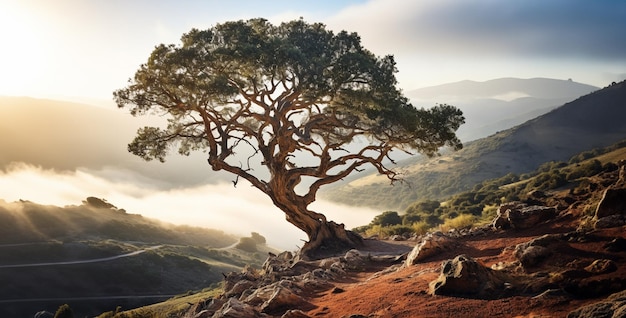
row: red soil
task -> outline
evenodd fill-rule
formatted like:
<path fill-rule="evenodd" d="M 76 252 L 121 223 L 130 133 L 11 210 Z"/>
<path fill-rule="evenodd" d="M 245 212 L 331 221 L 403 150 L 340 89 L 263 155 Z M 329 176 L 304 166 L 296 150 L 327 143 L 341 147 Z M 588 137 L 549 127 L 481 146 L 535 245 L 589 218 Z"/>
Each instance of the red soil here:
<path fill-rule="evenodd" d="M 494 264 L 514 262 L 513 247 L 518 244 L 549 233 L 565 233 L 575 230 L 579 218 L 570 215 L 529 230 L 493 232 L 482 236 L 461 238 L 464 247 L 435 257 L 427 262 L 385 273 L 388 265 L 374 265 L 359 272 L 348 272 L 342 280 L 335 283 L 336 288 L 316 295 L 310 295 L 309 301 L 316 307 L 306 313 L 312 317 L 360 317 L 417 317 L 565 317 L 571 311 L 584 305 L 604 299 L 608 295 L 599 295 L 595 298 L 578 299 L 562 296 L 539 297 L 535 294 L 529 293 L 489 300 L 442 296 L 433 296 L 428 294 L 428 284 L 439 275 L 441 262 L 461 254 L 475 258 L 488 267 Z M 566 269 L 568 263 L 575 262 L 589 264 L 594 260 L 603 256 L 613 258 L 618 265 L 618 270 L 601 276 L 609 275 L 618 279 L 626 279 L 626 252 L 608 253 L 602 246 L 616 237 L 625 237 L 623 228 L 614 228 L 593 232 L 599 240 L 586 243 L 568 243 L 566 250 L 556 252 L 557 257 L 548 259 L 531 272 L 547 271 L 552 272 Z M 398 254 L 411 249 L 417 242 L 368 241 L 365 251 L 379 252 L 383 251 Z"/>

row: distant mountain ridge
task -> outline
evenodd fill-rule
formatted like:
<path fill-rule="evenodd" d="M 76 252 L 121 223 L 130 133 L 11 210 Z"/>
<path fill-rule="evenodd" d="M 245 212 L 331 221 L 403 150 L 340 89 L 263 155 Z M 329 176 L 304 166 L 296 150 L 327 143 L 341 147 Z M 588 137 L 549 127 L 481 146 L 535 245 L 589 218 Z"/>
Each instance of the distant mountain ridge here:
<path fill-rule="evenodd" d="M 459 130 L 457 134 L 465 142 L 481 138 L 522 123 L 545 113 L 565 103 L 597 90 L 597 87 L 568 80 L 562 80 L 543 78 L 520 79 L 516 78 L 502 78 L 481 82 L 468 80 L 418 89 L 407 92 L 407 95 L 415 105 L 428 107 L 438 103 L 451 104 L 463 110 L 467 122 Z"/>
<path fill-rule="evenodd" d="M 499 177 L 509 173 L 519 174 L 534 170 L 543 163 L 550 161 L 566 161 L 572 156 L 580 152 L 610 145 L 626 138 L 626 81 L 581 97 L 539 117 L 512 128 L 482 139 L 467 143 L 462 150 L 428 160 L 417 158 L 407 159 L 400 163 L 398 169 L 403 172 L 407 183 L 389 187 L 389 181 L 382 177 L 373 174 L 354 180 L 349 183 L 328 188 L 321 194 L 324 198 L 348 204 L 364 205 L 384 209 L 404 209 L 406 202 L 424 199 L 438 199 L 466 190 L 480 181 Z"/>
<path fill-rule="evenodd" d="M 554 98 L 576 96 L 581 96 L 597 89 L 597 87 L 568 80 L 562 80 L 546 78 L 533 78 L 529 79 L 511 78 L 500 78 L 481 82 L 477 81 L 467 80 L 451 83 L 417 89 L 407 92 L 407 96 L 411 98 L 426 99 L 430 99 L 445 96 L 450 96 L 453 91 L 453 96 L 462 97 L 492 98 L 499 96 L 504 96 L 514 92 L 538 98 Z"/>

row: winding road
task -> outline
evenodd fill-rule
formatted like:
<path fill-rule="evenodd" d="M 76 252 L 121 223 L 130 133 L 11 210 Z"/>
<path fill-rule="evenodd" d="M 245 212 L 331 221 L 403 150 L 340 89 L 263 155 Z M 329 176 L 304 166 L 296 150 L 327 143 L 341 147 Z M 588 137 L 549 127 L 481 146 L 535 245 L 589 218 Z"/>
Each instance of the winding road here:
<path fill-rule="evenodd" d="M 84 260 L 53 262 L 34 263 L 26 264 L 18 264 L 4 265 L 0 265 L 0 269 L 5 268 L 15 268 L 32 267 L 51 266 L 68 265 L 81 264 L 101 262 L 109 261 L 127 257 L 135 256 L 144 253 L 144 252 L 161 248 L 164 245 L 158 245 L 147 248 L 124 254 L 109 257 Z"/>

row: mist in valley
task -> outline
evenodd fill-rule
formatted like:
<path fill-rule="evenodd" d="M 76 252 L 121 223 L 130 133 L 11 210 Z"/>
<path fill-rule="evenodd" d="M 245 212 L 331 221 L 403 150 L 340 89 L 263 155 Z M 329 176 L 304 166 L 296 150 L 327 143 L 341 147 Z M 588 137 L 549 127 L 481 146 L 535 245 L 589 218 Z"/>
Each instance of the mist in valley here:
<path fill-rule="evenodd" d="M 283 212 L 274 206 L 270 199 L 244 181 L 240 181 L 236 188 L 229 182 L 163 189 L 152 184 L 159 184 L 159 180 L 150 180 L 135 172 L 110 169 L 104 174 L 101 170 L 99 175 L 92 171 L 80 169 L 70 172 L 61 172 L 21 163 L 14 164 L 0 172 L 0 192 L 4 201 L 28 200 L 36 203 L 61 206 L 77 205 L 90 196 L 101 198 L 121 209 L 125 209 L 128 213 L 137 214 L 175 224 L 184 224 L 221 230 L 239 236 L 248 236 L 252 232 L 257 232 L 266 237 L 268 245 L 281 249 L 293 251 L 302 245 L 302 240 L 306 238 L 305 234 L 286 221 Z M 312 205 L 313 210 L 323 213 L 332 220 L 345 224 L 348 229 L 368 223 L 380 211 L 359 207 L 351 207 L 319 200 Z M 112 181 L 101 176 L 105 175 L 124 175 L 125 181 L 116 180 Z"/>

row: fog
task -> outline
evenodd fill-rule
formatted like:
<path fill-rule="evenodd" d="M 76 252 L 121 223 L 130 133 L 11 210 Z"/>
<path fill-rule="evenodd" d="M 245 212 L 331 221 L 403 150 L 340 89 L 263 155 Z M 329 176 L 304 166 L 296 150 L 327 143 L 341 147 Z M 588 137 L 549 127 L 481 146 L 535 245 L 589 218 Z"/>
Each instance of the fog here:
<path fill-rule="evenodd" d="M 0 198 L 10 202 L 22 199 L 44 204 L 61 206 L 70 205 L 79 205 L 88 195 L 105 199 L 110 203 L 131 213 L 161 220 L 175 224 L 183 224 L 218 229 L 240 236 L 247 236 L 253 231 L 265 236 L 269 245 L 281 249 L 293 251 L 302 246 L 305 234 L 286 221 L 283 212 L 272 205 L 271 200 L 258 190 L 241 180 L 235 189 L 232 183 L 223 183 L 177 188 L 165 190 L 152 184 L 159 184 L 159 180 L 152 180 L 131 171 L 126 171 L 111 167 L 100 170 L 78 169 L 72 172 L 60 172 L 18 162 L 0 171 Z M 369 223 L 374 216 L 381 213 L 371 209 L 345 206 L 319 200 L 311 206 L 313 210 L 323 213 L 331 220 L 345 224 L 348 229 Z M 114 181 L 103 176 L 117 176 Z"/>

